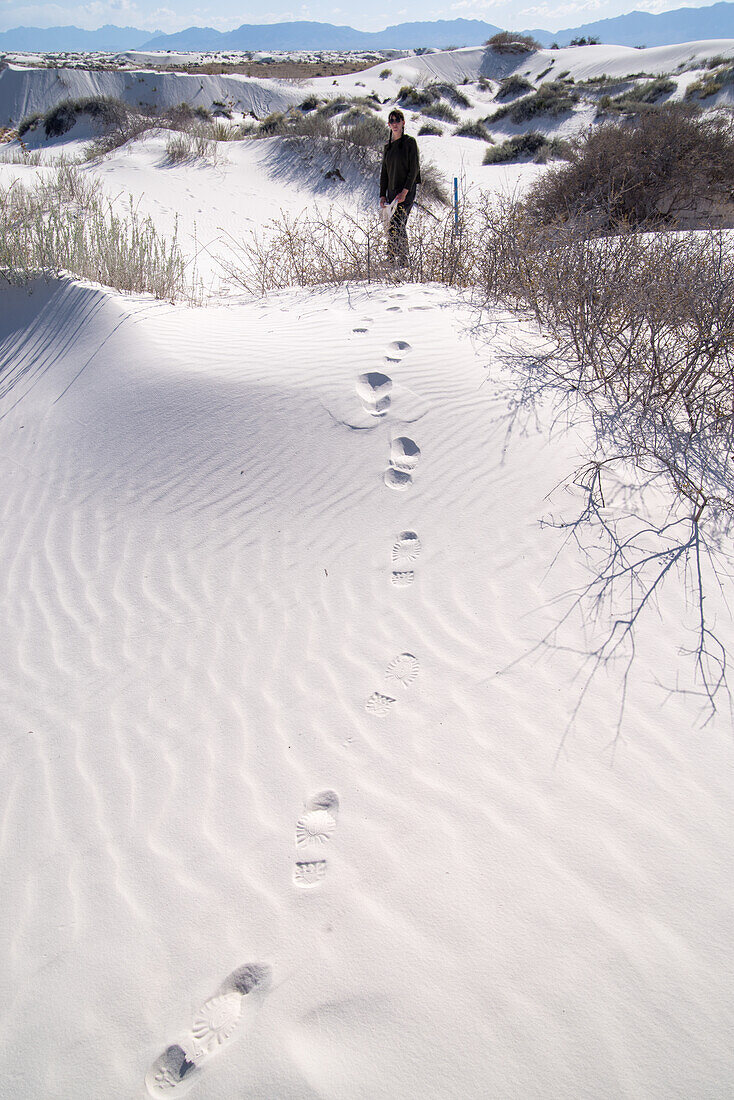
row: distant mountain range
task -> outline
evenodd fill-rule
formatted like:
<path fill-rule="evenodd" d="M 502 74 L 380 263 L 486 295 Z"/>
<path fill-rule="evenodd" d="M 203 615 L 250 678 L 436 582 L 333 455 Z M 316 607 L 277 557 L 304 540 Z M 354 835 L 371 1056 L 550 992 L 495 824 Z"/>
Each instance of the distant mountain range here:
<path fill-rule="evenodd" d="M 122 52 L 130 50 L 210 51 L 377 50 L 407 50 L 423 47 L 475 46 L 483 43 L 501 28 L 478 20 L 456 19 L 398 24 L 377 32 L 363 32 L 344 26 L 312 22 L 284 22 L 272 24 L 243 25 L 233 31 L 219 32 L 211 28 L 192 28 L 173 34 L 153 33 L 129 27 L 121 28 L 109 25 L 90 32 L 71 26 L 45 29 L 22 27 L 0 33 L 0 52 Z M 639 11 L 554 32 L 537 29 L 529 31 L 542 45 L 568 45 L 572 39 L 582 37 L 598 38 L 602 43 L 635 46 L 655 46 L 710 39 L 734 38 L 734 3 L 723 0 L 708 7 L 686 8 L 655 15 Z"/>

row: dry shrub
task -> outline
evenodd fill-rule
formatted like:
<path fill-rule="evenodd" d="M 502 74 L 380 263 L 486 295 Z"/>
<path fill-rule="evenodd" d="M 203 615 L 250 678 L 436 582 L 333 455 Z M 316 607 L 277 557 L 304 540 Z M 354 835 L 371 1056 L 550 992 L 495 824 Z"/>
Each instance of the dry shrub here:
<path fill-rule="evenodd" d="M 598 413 L 616 417 L 631 458 L 640 466 L 650 459 L 666 472 L 679 495 L 690 501 L 698 518 L 705 508 L 732 510 L 728 473 L 734 445 L 734 243 L 722 233 L 653 234 L 632 230 L 602 237 L 593 236 L 594 224 L 540 227 L 528 221 L 520 204 L 507 204 L 502 208 L 484 209 L 480 231 L 487 242 L 478 274 L 487 301 L 500 300 L 532 313 L 543 332 L 552 338 L 553 351 L 549 359 L 558 380 L 591 399 Z"/>
<path fill-rule="evenodd" d="M 534 90 L 534 85 L 524 77 L 517 74 L 513 74 L 508 77 L 501 80 L 495 96 L 496 100 L 510 99 Z"/>
<path fill-rule="evenodd" d="M 0 188 L 0 275 L 8 282 L 21 285 L 38 276 L 56 276 L 65 271 L 130 293 L 150 292 L 158 298 L 199 300 L 199 288 L 187 282 L 185 261 L 175 235 L 170 241 L 160 237 L 151 219 L 140 216 L 132 205 L 125 214 L 118 214 L 101 193 L 101 185 L 71 166 L 62 165 L 52 175 L 28 188 L 16 183 L 7 188 Z"/>
<path fill-rule="evenodd" d="M 421 111 L 422 115 L 440 120 L 449 123 L 456 123 L 460 120 L 457 114 L 448 104 L 438 101 L 425 107 Z"/>
<path fill-rule="evenodd" d="M 483 160 L 484 165 L 514 162 L 532 157 L 537 163 L 545 163 L 549 158 L 568 159 L 570 152 L 570 146 L 568 142 L 556 138 L 550 139 L 538 131 L 531 131 L 511 138 L 487 150 Z"/>
<path fill-rule="evenodd" d="M 517 32 L 502 31 L 489 38 L 485 44 L 489 48 L 500 54 L 518 54 L 534 52 L 542 48 L 541 44 L 531 36 Z"/>
<path fill-rule="evenodd" d="M 633 122 L 601 125 L 572 147 L 569 164 L 550 170 L 530 188 L 524 209 L 533 221 L 545 224 L 581 219 L 592 222 L 598 231 L 628 226 L 676 225 L 685 218 L 688 225 L 703 201 L 707 204 L 700 217 L 700 224 L 710 224 L 713 215 L 718 225 L 734 225 L 734 123 L 725 117 L 694 117 L 680 108 L 670 108 L 654 116 L 643 116 Z"/>
<path fill-rule="evenodd" d="M 166 149 L 166 159 L 169 164 L 176 164 L 201 160 L 216 162 L 218 153 L 216 140 L 210 137 L 210 127 L 201 127 L 185 133 L 177 132 L 171 135 L 167 142 Z"/>
<path fill-rule="evenodd" d="M 260 233 L 230 243 L 228 255 L 219 259 L 229 279 L 248 292 L 261 295 L 291 286 L 338 285 L 349 282 L 393 281 L 397 278 L 420 282 L 440 282 L 454 286 L 469 286 L 477 269 L 477 259 L 481 246 L 473 233 L 456 232 L 452 215 L 439 218 L 419 211 L 410 221 L 410 266 L 397 273 L 387 258 L 385 233 L 377 215 L 361 221 L 345 211 L 330 210 L 293 216 L 284 214 L 267 224 Z"/>
<path fill-rule="evenodd" d="M 492 123 L 508 116 L 512 123 L 519 124 L 541 115 L 548 115 L 555 117 L 571 111 L 580 98 L 579 93 L 562 80 L 543 82 L 533 94 L 527 95 L 512 103 L 500 107 L 491 117 Z"/>

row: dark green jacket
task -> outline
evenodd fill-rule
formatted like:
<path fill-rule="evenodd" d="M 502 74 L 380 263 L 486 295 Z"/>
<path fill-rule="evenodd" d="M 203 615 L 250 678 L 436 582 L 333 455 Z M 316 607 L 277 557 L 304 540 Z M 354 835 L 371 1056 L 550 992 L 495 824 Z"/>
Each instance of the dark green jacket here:
<path fill-rule="evenodd" d="M 404 134 L 396 141 L 390 140 L 384 147 L 382 162 L 380 182 L 380 197 L 394 196 L 404 189 L 411 191 L 417 183 L 421 182 L 420 173 L 418 148 L 416 140 L 411 136 Z"/>

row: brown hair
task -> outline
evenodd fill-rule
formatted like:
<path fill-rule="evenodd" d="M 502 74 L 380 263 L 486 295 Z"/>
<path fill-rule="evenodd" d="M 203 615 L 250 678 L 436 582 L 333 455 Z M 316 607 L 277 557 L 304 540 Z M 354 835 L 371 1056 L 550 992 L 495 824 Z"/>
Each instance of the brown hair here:
<path fill-rule="evenodd" d="M 397 120 L 401 122 L 405 125 L 405 117 L 402 111 L 397 108 L 392 108 L 389 113 L 388 122 L 393 120 Z"/>

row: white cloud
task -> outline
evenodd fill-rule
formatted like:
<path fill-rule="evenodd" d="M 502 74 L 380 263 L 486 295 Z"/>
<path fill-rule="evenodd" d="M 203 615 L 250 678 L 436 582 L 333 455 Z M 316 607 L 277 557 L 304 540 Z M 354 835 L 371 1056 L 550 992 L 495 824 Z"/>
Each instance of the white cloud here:
<path fill-rule="evenodd" d="M 555 22 L 581 13 L 596 12 L 607 6 L 600 0 L 572 0 L 572 2 L 550 4 L 546 3 L 523 8 L 518 11 L 517 15 L 525 21 L 543 19 Z"/>

